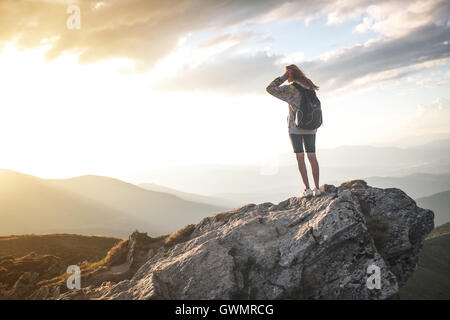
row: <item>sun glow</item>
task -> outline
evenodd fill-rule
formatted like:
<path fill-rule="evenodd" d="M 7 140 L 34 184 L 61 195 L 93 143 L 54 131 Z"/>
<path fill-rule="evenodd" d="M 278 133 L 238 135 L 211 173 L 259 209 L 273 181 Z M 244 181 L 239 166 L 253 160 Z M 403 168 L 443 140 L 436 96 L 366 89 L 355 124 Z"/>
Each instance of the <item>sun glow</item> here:
<path fill-rule="evenodd" d="M 1 149 L 0 168 L 7 168 L 43 177 L 67 177 L 85 174 L 97 174 L 114 176 L 178 164 L 201 163 L 226 163 L 259 164 L 262 158 L 280 150 L 280 145 L 289 148 L 285 126 L 286 110 L 274 106 L 277 102 L 263 95 L 227 96 L 213 93 L 173 92 L 166 93 L 156 92 L 151 89 L 151 80 L 166 75 L 166 68 L 156 68 L 146 74 L 134 74 L 132 62 L 125 60 L 110 60 L 88 65 L 79 65 L 75 56 L 66 54 L 52 61 L 45 61 L 46 46 L 33 50 L 20 51 L 11 43 L 0 55 L 0 66 L 3 71 L 0 76 L 0 84 L 4 90 L 0 122 Z M 274 127 L 274 131 L 260 129 L 264 125 Z M 253 121 L 258 110 L 262 116 L 257 122 Z"/>
<path fill-rule="evenodd" d="M 115 166 L 118 160 L 126 158 L 125 152 L 111 153 L 111 149 L 125 138 L 123 131 L 139 133 L 139 127 L 145 125 L 143 120 L 150 117 L 149 113 L 152 108 L 145 108 L 145 101 L 153 94 L 147 87 L 143 98 L 143 83 L 138 80 L 139 76 L 121 73 L 132 67 L 127 60 L 111 60 L 89 65 L 79 65 L 75 56 L 67 54 L 49 62 L 44 59 L 47 46 L 32 50 L 20 51 L 10 42 L 0 55 L 0 84 L 3 88 L 0 123 L 0 131 L 2 150 L 0 166 L 41 175 L 72 175 L 75 167 L 80 173 L 91 172 L 96 170 L 107 171 Z M 120 122 L 127 119 L 126 113 L 135 114 L 140 113 L 125 129 Z M 153 95 L 152 100 L 158 102 L 158 97 Z M 115 161 L 106 161 L 110 157 L 114 157 Z M 101 160 L 101 166 L 97 162 L 94 158 Z"/>

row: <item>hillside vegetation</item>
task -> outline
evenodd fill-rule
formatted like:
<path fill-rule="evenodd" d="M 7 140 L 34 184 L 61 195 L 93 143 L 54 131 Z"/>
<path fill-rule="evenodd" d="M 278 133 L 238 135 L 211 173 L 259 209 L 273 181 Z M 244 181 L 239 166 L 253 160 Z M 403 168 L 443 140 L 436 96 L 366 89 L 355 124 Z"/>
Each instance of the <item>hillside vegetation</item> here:
<path fill-rule="evenodd" d="M 7 293 L 12 290 L 14 286 L 20 277 L 28 276 L 33 278 L 35 282 L 43 281 L 65 273 L 69 265 L 82 265 L 91 264 L 104 258 L 113 246 L 122 241 L 121 239 L 109 237 L 89 236 L 70 234 L 55 234 L 35 235 L 32 234 L 28 235 L 17 235 L 0 237 L 0 298 L 7 298 Z M 10 298 L 24 298 L 34 287 L 22 290 Z"/>

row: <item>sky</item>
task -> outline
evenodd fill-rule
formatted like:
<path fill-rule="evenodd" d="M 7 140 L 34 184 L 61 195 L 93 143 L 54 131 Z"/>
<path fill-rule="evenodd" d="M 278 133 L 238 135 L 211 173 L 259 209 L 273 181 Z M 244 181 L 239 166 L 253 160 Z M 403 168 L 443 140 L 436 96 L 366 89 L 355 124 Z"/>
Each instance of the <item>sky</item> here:
<path fill-rule="evenodd" d="M 323 126 L 318 129 L 316 141 L 317 154 L 320 161 L 320 149 L 349 145 L 395 146 L 404 147 L 450 137 L 450 1 L 414 1 L 323 0 L 319 1 L 220 0 L 159 1 L 137 0 L 84 1 L 44 0 L 0 0 L 0 167 L 48 178 L 61 178 L 87 174 L 121 177 L 169 166 L 204 163 L 241 164 L 256 164 L 281 153 L 292 152 L 287 129 L 288 104 L 268 94 L 265 89 L 271 81 L 284 73 L 284 65 L 295 63 L 320 87 L 318 93 L 323 111 Z"/>

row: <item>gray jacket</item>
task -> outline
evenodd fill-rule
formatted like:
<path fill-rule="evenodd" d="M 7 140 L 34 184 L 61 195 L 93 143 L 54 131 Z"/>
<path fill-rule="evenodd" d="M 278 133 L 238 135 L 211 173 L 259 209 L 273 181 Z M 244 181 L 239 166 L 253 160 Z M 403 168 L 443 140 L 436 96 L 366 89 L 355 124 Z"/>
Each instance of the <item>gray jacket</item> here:
<path fill-rule="evenodd" d="M 276 97 L 288 103 L 289 112 L 287 118 L 288 130 L 290 134 L 315 134 L 318 129 L 308 130 L 297 128 L 294 122 L 295 118 L 294 110 L 299 109 L 300 107 L 301 95 L 300 91 L 291 84 L 281 86 L 282 83 L 288 79 L 286 74 L 278 77 L 271 82 L 266 89 L 267 92 Z M 295 81 L 304 87 L 306 87 L 299 82 Z"/>

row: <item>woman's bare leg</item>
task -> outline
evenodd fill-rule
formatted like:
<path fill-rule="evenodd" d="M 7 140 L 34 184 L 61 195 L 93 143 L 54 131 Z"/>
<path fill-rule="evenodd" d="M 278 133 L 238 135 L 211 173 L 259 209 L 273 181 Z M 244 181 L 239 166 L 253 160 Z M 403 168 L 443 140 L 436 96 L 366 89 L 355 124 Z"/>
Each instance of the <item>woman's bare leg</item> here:
<path fill-rule="evenodd" d="M 309 184 L 308 177 L 306 169 L 306 165 L 304 159 L 304 154 L 303 152 L 301 153 L 296 153 L 296 155 L 298 166 L 299 172 L 300 170 L 301 177 L 306 189 L 310 188 Z"/>
<path fill-rule="evenodd" d="M 312 173 L 315 185 L 316 188 L 319 189 L 319 166 L 315 152 L 309 152 L 311 153 L 307 153 L 308 159 L 311 165 Z"/>

